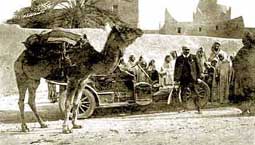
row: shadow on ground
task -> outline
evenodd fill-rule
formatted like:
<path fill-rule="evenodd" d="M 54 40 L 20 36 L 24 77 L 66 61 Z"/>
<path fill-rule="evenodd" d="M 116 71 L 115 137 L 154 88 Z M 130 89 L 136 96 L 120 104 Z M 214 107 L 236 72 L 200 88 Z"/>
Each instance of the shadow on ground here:
<path fill-rule="evenodd" d="M 47 104 L 43 106 L 38 106 L 37 108 L 39 113 L 43 119 L 43 120 L 48 121 L 53 121 L 58 120 L 63 118 L 63 117 L 60 112 L 57 104 Z M 5 123 L 19 123 L 20 121 L 20 114 L 19 110 L 0 110 L 0 122 Z M 25 118 L 26 122 L 35 122 L 37 121 L 32 111 L 25 111 Z"/>
<path fill-rule="evenodd" d="M 169 112 L 176 111 L 176 108 L 172 106 L 167 105 L 164 103 L 153 103 L 153 104 L 146 106 L 131 106 L 125 107 L 105 108 L 100 108 L 96 109 L 91 117 L 91 118 L 116 117 L 132 115 L 148 114 L 152 113 L 156 113 Z M 61 113 L 59 108 L 58 103 L 45 103 L 45 104 L 38 106 L 37 107 L 39 113 L 45 122 L 46 121 L 54 121 L 63 119 L 63 115 Z M 3 123 L 19 123 L 20 121 L 20 114 L 19 110 L 0 110 L 0 122 Z M 37 121 L 35 117 L 33 112 L 30 109 L 29 111 L 25 111 L 25 118 L 26 122 L 35 122 Z"/>
<path fill-rule="evenodd" d="M 100 108 L 96 109 L 91 118 L 104 118 L 121 117 L 135 115 L 152 114 L 157 113 L 172 112 L 181 110 L 182 108 L 180 104 L 175 102 L 170 105 L 166 105 L 166 101 L 160 101 L 158 102 L 154 102 L 151 104 L 147 106 L 130 106 L 126 107 L 106 108 Z M 58 103 L 45 103 L 45 104 L 37 106 L 38 111 L 44 121 L 54 121 L 61 120 L 63 117 L 59 109 Z M 19 123 L 20 121 L 20 114 L 19 110 L 0 110 L 0 122 L 3 123 Z M 25 111 L 25 119 L 27 123 L 35 122 L 37 121 L 32 111 Z M 236 107 L 236 105 L 222 104 L 224 105 L 214 105 L 210 104 L 206 106 L 206 109 L 222 107 Z M 214 117 L 216 116 L 212 116 L 210 117 Z M 200 116 L 203 117 L 205 116 Z"/>

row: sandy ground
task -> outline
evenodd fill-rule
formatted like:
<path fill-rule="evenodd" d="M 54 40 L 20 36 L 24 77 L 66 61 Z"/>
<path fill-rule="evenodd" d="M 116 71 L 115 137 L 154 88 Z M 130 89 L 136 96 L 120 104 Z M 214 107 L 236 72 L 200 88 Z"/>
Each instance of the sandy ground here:
<path fill-rule="evenodd" d="M 203 110 L 203 115 L 196 114 L 195 110 L 182 113 L 175 112 L 155 113 L 140 115 L 131 115 L 119 117 L 99 117 L 83 120 L 79 120 L 79 123 L 83 125 L 83 128 L 79 130 L 74 130 L 73 134 L 62 134 L 61 129 L 62 122 L 57 104 L 50 104 L 46 97 L 42 97 L 41 94 L 37 100 L 39 110 L 49 126 L 47 129 L 41 129 L 38 123 L 36 123 L 32 113 L 27 104 L 26 107 L 26 119 L 30 128 L 31 132 L 27 133 L 20 132 L 19 117 L 19 113 L 17 103 L 17 96 L 4 97 L 0 98 L 0 145 L 18 145 L 26 145 L 30 144 L 39 145 L 57 144 L 62 145 L 72 144 L 85 145 L 115 145 L 119 144 L 134 145 L 197 145 L 255 145 L 255 116 L 240 116 L 241 111 L 239 109 L 232 107 L 225 107 L 214 109 Z"/>

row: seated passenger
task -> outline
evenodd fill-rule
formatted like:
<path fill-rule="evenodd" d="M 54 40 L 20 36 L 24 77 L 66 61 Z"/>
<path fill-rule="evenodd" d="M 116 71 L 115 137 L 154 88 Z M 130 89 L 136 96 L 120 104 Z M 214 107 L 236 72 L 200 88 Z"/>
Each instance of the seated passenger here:
<path fill-rule="evenodd" d="M 160 85 L 164 87 L 165 86 L 169 85 L 173 83 L 173 71 L 174 69 L 171 62 L 171 57 L 172 56 L 168 55 L 165 58 L 165 60 L 163 66 L 162 65 L 161 69 L 159 73 L 160 79 Z"/>
<path fill-rule="evenodd" d="M 88 38 L 87 40 L 87 36 L 85 33 L 77 42 L 75 45 L 75 46 L 79 46 L 77 47 L 82 48 L 85 44 L 89 43 Z"/>
<path fill-rule="evenodd" d="M 143 56 L 140 56 L 138 61 L 135 63 L 137 64 L 144 68 L 146 68 L 147 64 L 148 63 L 144 60 Z"/>
<path fill-rule="evenodd" d="M 131 76 L 133 80 L 134 78 L 134 74 L 133 76 L 132 72 L 130 72 L 128 68 L 126 63 L 125 62 L 123 58 L 121 58 L 118 66 L 119 69 L 123 75 L 124 76 L 119 76 L 122 77 L 128 78 L 126 77 L 131 78 Z"/>
<path fill-rule="evenodd" d="M 148 82 L 148 77 L 149 77 L 147 73 L 146 74 L 147 64 L 146 62 L 142 56 L 140 56 L 140 57 L 136 64 L 137 64 L 137 68 L 136 66 L 137 71 L 136 72 L 137 82 Z"/>
<path fill-rule="evenodd" d="M 127 67 L 127 68 L 129 71 L 130 72 L 133 74 L 137 73 L 136 72 L 136 67 L 135 69 L 136 63 L 135 61 L 136 59 L 134 55 L 130 55 L 129 58 L 127 65 L 126 63 Z"/>
<path fill-rule="evenodd" d="M 121 58 L 118 66 L 120 69 L 120 70 L 125 71 L 129 70 L 128 69 L 127 65 L 124 60 L 125 59 Z"/>
<path fill-rule="evenodd" d="M 159 76 L 157 69 L 156 71 L 155 61 L 153 58 L 149 63 L 148 68 L 147 66 L 147 71 L 149 75 L 151 80 L 152 80 L 153 83 L 159 82 L 159 78 L 158 74 Z"/>

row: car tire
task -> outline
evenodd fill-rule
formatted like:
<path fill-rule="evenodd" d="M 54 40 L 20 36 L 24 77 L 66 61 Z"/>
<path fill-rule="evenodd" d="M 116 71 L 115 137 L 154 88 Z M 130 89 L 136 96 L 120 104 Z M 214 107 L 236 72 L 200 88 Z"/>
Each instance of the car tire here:
<path fill-rule="evenodd" d="M 203 81 L 201 81 L 196 85 L 196 89 L 199 95 L 199 102 L 198 102 L 200 106 L 201 109 L 205 108 L 209 100 L 210 94 L 210 89 L 208 85 Z M 194 97 L 197 97 L 193 95 L 196 95 L 194 94 L 190 94 L 193 96 L 190 96 L 187 100 L 187 108 L 190 110 L 197 109 L 194 103 Z"/>
<path fill-rule="evenodd" d="M 96 107 L 96 102 L 95 97 L 92 93 L 92 92 L 87 89 L 83 89 L 82 96 L 79 103 L 78 117 L 79 119 L 83 119 L 88 118 L 93 114 Z M 62 115 L 64 116 L 65 107 L 66 97 L 67 91 L 66 90 L 60 94 L 59 101 L 59 108 Z M 72 113 L 71 116 L 72 118 Z"/>

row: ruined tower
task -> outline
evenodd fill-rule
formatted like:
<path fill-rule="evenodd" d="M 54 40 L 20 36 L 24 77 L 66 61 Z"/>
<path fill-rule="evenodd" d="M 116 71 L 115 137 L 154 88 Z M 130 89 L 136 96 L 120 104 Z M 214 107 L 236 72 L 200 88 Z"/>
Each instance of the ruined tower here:
<path fill-rule="evenodd" d="M 193 15 L 193 21 L 191 22 L 179 22 L 174 19 L 171 15 L 167 9 L 165 12 L 165 22 L 164 24 L 159 31 L 161 34 L 184 35 L 207 36 L 219 37 L 236 38 L 241 38 L 243 33 L 244 27 L 244 22 L 242 17 L 241 16 L 233 19 L 231 19 L 231 8 L 217 3 L 217 0 L 200 0 L 197 6 L 196 11 Z"/>
<path fill-rule="evenodd" d="M 200 0 L 196 9 L 196 11 L 193 15 L 193 22 L 196 23 L 200 23 L 198 24 L 205 23 L 209 23 L 211 24 L 220 22 L 230 20 L 231 18 L 231 8 L 227 8 L 229 7 L 223 5 L 217 4 L 217 0 Z"/>

